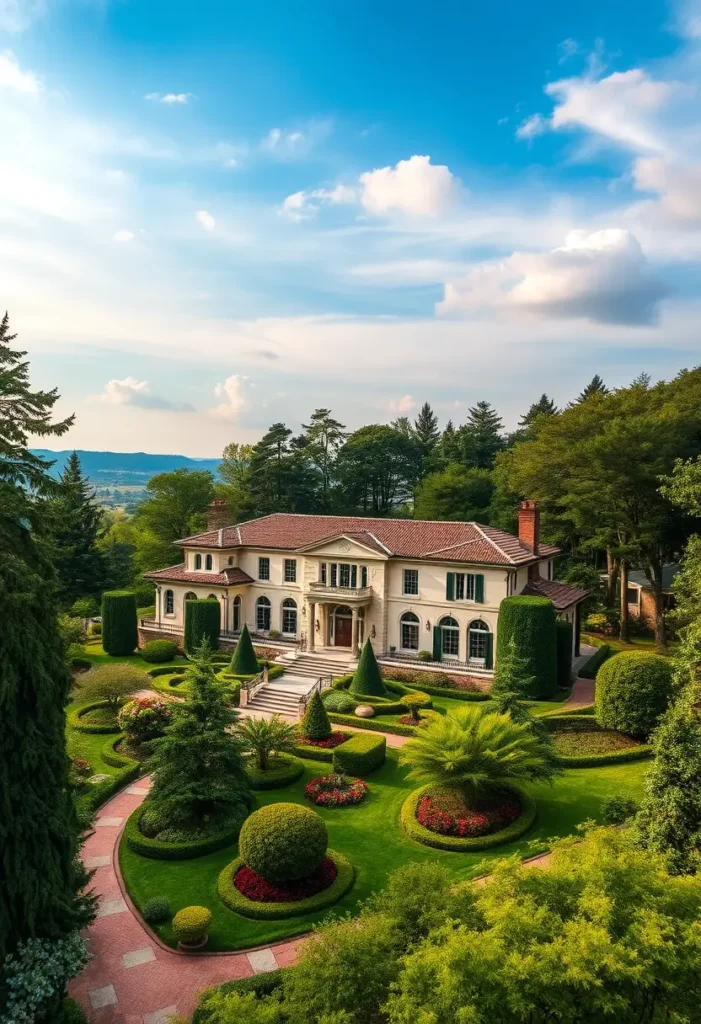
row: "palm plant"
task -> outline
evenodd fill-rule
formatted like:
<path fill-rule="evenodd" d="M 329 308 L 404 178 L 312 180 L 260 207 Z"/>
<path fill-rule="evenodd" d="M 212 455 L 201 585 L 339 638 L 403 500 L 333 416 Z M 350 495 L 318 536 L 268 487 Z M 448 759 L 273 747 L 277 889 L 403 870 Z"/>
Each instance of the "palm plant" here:
<path fill-rule="evenodd" d="M 550 780 L 560 771 L 553 746 L 539 736 L 527 724 L 514 722 L 509 714 L 494 713 L 485 707 L 477 708 L 461 708 L 433 720 L 401 749 L 400 763 L 410 766 L 409 777 L 440 787 L 459 790 L 471 808 L 485 791 L 512 782 Z"/>
<path fill-rule="evenodd" d="M 259 771 L 267 771 L 270 754 L 292 750 L 296 743 L 296 732 L 295 727 L 286 723 L 278 715 L 274 715 L 269 719 L 248 718 L 238 724 L 237 729 L 237 734 L 243 745 L 255 758 L 256 766 Z"/>

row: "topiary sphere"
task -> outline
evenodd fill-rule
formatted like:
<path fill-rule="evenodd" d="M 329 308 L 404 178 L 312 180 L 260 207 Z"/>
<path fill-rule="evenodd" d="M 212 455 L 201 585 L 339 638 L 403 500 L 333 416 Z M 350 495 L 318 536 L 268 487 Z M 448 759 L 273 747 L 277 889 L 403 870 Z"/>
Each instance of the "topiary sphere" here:
<path fill-rule="evenodd" d="M 331 689 L 325 692 L 322 698 L 324 705 L 329 712 L 340 714 L 348 714 L 352 713 L 355 706 L 353 699 L 344 691 Z"/>
<path fill-rule="evenodd" d="M 327 828 L 321 817 L 310 809 L 293 803 L 275 803 L 264 807 L 249 816 L 242 827 L 239 839 L 239 853 L 247 867 L 271 882 L 291 881 L 307 877 L 318 867 L 325 858 L 328 842 Z"/>
<path fill-rule="evenodd" d="M 144 645 L 141 651 L 142 656 L 145 661 L 149 663 L 156 664 L 170 662 L 176 657 L 178 651 L 177 642 L 167 639 L 157 639 L 149 642 Z"/>
<path fill-rule="evenodd" d="M 597 723 L 604 728 L 613 729 L 634 737 L 648 737 L 669 705 L 672 697 L 672 668 L 669 660 L 659 655 L 629 651 L 617 654 L 604 663 L 597 673 L 595 698 Z"/>

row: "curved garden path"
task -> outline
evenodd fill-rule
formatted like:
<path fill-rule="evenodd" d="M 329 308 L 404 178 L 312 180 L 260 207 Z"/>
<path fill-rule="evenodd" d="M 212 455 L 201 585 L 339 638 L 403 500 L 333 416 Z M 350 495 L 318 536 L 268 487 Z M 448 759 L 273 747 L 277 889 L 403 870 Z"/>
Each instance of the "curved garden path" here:
<path fill-rule="evenodd" d="M 82 856 L 87 867 L 94 870 L 93 887 L 99 898 L 98 916 L 87 932 L 91 961 L 70 986 L 69 993 L 85 1007 L 92 1024 L 166 1024 L 171 1014 L 192 1014 L 203 988 L 293 964 L 303 938 L 233 953 L 186 955 L 170 949 L 142 922 L 123 886 L 118 860 L 119 841 L 125 821 L 148 794 L 149 779 L 140 779 L 115 795 L 101 807 L 93 830 L 84 844 Z M 593 702 L 593 680 L 577 678 L 566 704 L 573 708 Z M 546 867 L 550 856 L 546 854 L 528 860 L 532 866 Z M 389 746 L 402 746 L 406 738 L 385 733 Z"/>

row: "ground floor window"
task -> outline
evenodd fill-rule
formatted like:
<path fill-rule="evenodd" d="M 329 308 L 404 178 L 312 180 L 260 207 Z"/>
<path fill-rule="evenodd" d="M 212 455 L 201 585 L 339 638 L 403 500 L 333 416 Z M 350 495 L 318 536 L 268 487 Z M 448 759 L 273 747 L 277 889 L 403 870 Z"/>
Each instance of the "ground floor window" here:
<path fill-rule="evenodd" d="M 454 618 L 447 616 L 440 620 L 439 624 L 441 631 L 441 652 L 443 657 L 458 659 L 459 655 L 459 624 Z"/>
<path fill-rule="evenodd" d="M 236 596 L 233 601 L 232 622 L 232 629 L 235 633 L 240 630 L 241 626 L 240 622 L 241 618 L 241 596 Z"/>
<path fill-rule="evenodd" d="M 402 616 L 400 621 L 401 631 L 401 645 L 402 649 L 407 650 L 418 651 L 419 647 L 419 620 L 417 615 L 411 612 L 407 612 Z"/>
<path fill-rule="evenodd" d="M 271 605 L 269 599 L 265 597 L 259 597 L 256 603 L 256 628 L 261 631 L 269 631 L 271 627 Z"/>
<path fill-rule="evenodd" d="M 174 593 L 171 589 L 165 591 L 165 614 L 174 614 Z"/>
<path fill-rule="evenodd" d="M 294 599 L 288 598 L 283 601 L 282 608 L 282 630 L 283 634 L 296 635 L 297 631 L 297 607 Z"/>
<path fill-rule="evenodd" d="M 468 632 L 468 656 L 470 661 L 487 661 L 489 640 L 489 629 L 486 623 L 481 620 L 476 620 L 470 624 Z"/>

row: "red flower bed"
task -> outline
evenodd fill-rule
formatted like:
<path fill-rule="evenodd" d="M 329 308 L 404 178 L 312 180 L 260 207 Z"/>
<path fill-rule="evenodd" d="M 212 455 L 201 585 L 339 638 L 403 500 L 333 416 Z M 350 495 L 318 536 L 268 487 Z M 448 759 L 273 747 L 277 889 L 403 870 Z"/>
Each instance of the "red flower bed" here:
<path fill-rule="evenodd" d="M 361 779 L 350 779 L 343 775 L 331 774 L 311 780 L 305 787 L 305 795 L 317 805 L 332 808 L 357 804 L 363 800 L 368 791 L 368 785 Z"/>
<path fill-rule="evenodd" d="M 507 826 L 517 819 L 521 812 L 520 804 L 513 800 L 508 800 L 495 808 L 484 810 L 467 811 L 460 814 L 452 814 L 437 807 L 433 802 L 430 795 L 422 797 L 417 810 L 417 819 L 420 824 L 434 833 L 468 838 L 489 834 Z"/>
<path fill-rule="evenodd" d="M 296 902 L 315 895 L 329 887 L 336 878 L 337 869 L 331 858 L 326 858 L 316 870 L 306 878 L 294 881 L 273 883 L 268 881 L 245 865 L 237 870 L 234 880 L 236 889 L 251 901 L 279 903 Z"/>
<path fill-rule="evenodd" d="M 296 740 L 299 745 L 307 745 L 327 749 L 332 749 L 347 741 L 348 735 L 341 732 L 331 732 L 329 736 L 323 739 L 313 739 L 305 737 L 300 737 Z"/>

